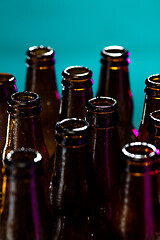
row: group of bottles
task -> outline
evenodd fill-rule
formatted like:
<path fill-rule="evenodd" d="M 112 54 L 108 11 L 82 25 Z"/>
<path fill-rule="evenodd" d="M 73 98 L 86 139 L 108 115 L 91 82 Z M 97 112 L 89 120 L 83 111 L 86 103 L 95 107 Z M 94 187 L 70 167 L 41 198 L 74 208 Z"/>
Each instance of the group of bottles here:
<path fill-rule="evenodd" d="M 23 239 L 44 240 L 83 240 L 160 240 L 160 178 L 159 174 L 160 162 L 160 109 L 159 91 L 160 87 L 160 75 L 150 76 L 146 81 L 144 110 L 138 138 L 137 133 L 132 124 L 133 101 L 129 83 L 129 52 L 122 47 L 116 46 L 105 47 L 102 51 L 100 79 L 97 96 L 93 97 L 92 84 L 93 86 L 92 71 L 86 67 L 80 66 L 72 66 L 65 69 L 62 74 L 62 94 L 60 99 L 57 89 L 54 66 L 54 52 L 52 48 L 40 46 L 41 47 L 31 47 L 27 52 L 27 67 L 26 88 L 25 92 L 17 92 L 16 80 L 11 74 L 0 74 L 0 120 L 1 124 L 0 131 L 0 145 L 1 150 L 0 169 L 0 240 L 19 240 Z"/>

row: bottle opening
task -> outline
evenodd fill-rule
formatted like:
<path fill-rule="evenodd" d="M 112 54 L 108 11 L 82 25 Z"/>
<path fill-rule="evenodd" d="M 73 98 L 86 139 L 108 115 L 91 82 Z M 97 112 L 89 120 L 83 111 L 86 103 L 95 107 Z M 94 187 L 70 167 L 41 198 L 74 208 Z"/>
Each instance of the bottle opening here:
<path fill-rule="evenodd" d="M 154 157 L 158 152 L 158 151 L 155 146 L 154 146 L 151 144 L 143 142 L 132 142 L 132 143 L 125 145 L 122 150 L 123 154 L 128 157 L 132 159 L 133 160 L 137 159 L 135 160 L 141 159 L 142 161 Z"/>
<path fill-rule="evenodd" d="M 146 80 L 146 84 L 148 85 L 155 86 L 157 85 L 158 87 L 160 84 L 160 75 L 158 74 L 153 75 L 149 76 Z"/>
<path fill-rule="evenodd" d="M 110 97 L 106 97 L 100 96 L 101 97 L 96 97 L 89 100 L 86 107 L 88 109 L 86 110 L 91 110 L 100 112 L 102 112 L 100 111 L 105 112 L 103 111 L 108 112 L 118 109 L 118 104 L 116 100 Z"/>
<path fill-rule="evenodd" d="M 27 55 L 30 56 L 39 58 L 44 57 L 50 56 L 53 55 L 53 49 L 49 48 L 51 47 L 37 46 L 33 46 L 32 48 L 31 46 L 27 52 Z"/>
<path fill-rule="evenodd" d="M 57 123 L 56 128 L 56 130 L 62 134 L 68 134 L 73 135 L 79 133 L 81 133 L 87 130 L 89 126 L 89 123 L 84 120 L 80 119 L 72 118 L 68 119 L 65 119 Z"/>
<path fill-rule="evenodd" d="M 92 73 L 91 70 L 86 67 L 78 66 L 72 66 L 67 68 L 62 72 L 62 76 L 65 78 L 72 79 L 87 79 L 92 77 Z"/>
<path fill-rule="evenodd" d="M 0 85 L 9 84 L 17 82 L 16 81 L 15 77 L 12 75 L 8 73 L 0 73 Z"/>
<path fill-rule="evenodd" d="M 129 53 L 128 52 L 128 51 L 121 46 L 108 46 L 110 47 L 105 47 L 102 51 L 102 55 L 103 55 L 113 58 L 117 58 L 122 57 L 127 54 L 127 57 Z"/>
<path fill-rule="evenodd" d="M 19 92 L 15 93 L 11 96 L 11 100 L 15 102 L 14 103 L 18 105 L 22 105 L 28 103 L 26 104 L 32 103 L 39 101 L 40 104 L 40 99 L 39 95 L 33 92 L 27 91 L 23 91 L 25 92 Z"/>

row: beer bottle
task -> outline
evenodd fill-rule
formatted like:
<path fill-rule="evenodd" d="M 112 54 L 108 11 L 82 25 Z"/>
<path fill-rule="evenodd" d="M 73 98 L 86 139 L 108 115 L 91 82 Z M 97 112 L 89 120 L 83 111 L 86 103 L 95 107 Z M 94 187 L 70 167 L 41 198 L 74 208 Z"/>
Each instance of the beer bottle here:
<path fill-rule="evenodd" d="M 101 52 L 101 67 L 99 85 L 98 89 L 97 96 L 106 96 L 111 97 L 117 100 L 119 107 L 120 120 L 119 129 L 120 137 L 122 146 L 128 143 L 136 140 L 135 134 L 138 132 L 134 128 L 132 123 L 133 107 L 133 102 L 129 79 L 129 66 L 130 61 L 129 56 L 129 52 L 121 46 L 110 46 L 104 48 Z"/>
<path fill-rule="evenodd" d="M 121 146 L 118 129 L 119 119 L 118 105 L 116 100 L 112 98 L 108 97 L 97 97 L 89 100 L 86 106 L 86 119 L 89 123 L 91 127 L 91 135 L 92 145 L 93 161 L 96 178 L 98 185 L 99 192 L 98 197 L 99 200 L 98 205 L 101 218 L 102 230 L 107 236 L 108 232 L 106 225 L 110 223 L 112 216 L 112 211 L 113 203 L 117 197 L 118 192 L 119 188 L 120 178 L 122 171 L 124 171 L 125 167 L 123 162 L 121 162 Z"/>
<path fill-rule="evenodd" d="M 18 149 L 7 154 L 5 161 L 5 174 L 7 181 L 6 188 L 3 194 L 4 203 L 3 210 L 0 217 L 0 239 L 3 240 L 22 240 L 22 239 L 26 240 L 30 239 L 31 240 L 51 240 L 51 229 L 49 224 L 50 218 L 45 200 L 44 191 L 42 183 L 42 177 L 43 179 L 42 170 L 42 155 L 38 152 L 34 151 L 30 149 L 23 149 Z"/>
<path fill-rule="evenodd" d="M 159 158 L 159 154 L 155 146 L 148 143 L 142 142 L 134 142 L 124 146 L 122 150 L 124 159 L 127 161 L 127 166 L 126 168 L 124 180 L 119 197 L 117 200 L 117 204 L 113 215 L 112 230 L 112 234 L 110 239 L 115 240 L 136 240 L 150 240 L 157 239 L 158 234 L 160 229 L 159 224 L 159 215 L 158 192 L 158 180 Z"/>
<path fill-rule="evenodd" d="M 91 221 L 91 210 L 94 205 L 95 198 L 93 196 L 94 180 L 93 176 L 92 155 L 89 140 L 90 142 L 90 130 L 88 122 L 82 119 L 72 118 L 62 120 L 56 124 L 56 133 L 55 135 L 57 143 L 55 164 L 52 181 L 50 186 L 51 194 L 50 193 L 51 206 L 54 218 L 54 224 L 53 231 L 54 233 L 53 240 L 61 239 L 66 240 L 71 239 L 69 240 L 95 239 Z"/>
<path fill-rule="evenodd" d="M 55 125 L 58 119 L 59 107 L 59 94 L 57 90 L 56 80 L 55 73 L 55 66 L 54 68 L 55 58 L 54 60 L 55 53 L 52 48 L 48 47 L 40 46 L 29 47 L 29 49 L 27 52 L 27 58 L 26 62 L 27 64 L 26 87 L 26 91 L 31 91 L 36 93 L 40 96 L 42 100 L 41 104 L 43 110 L 41 115 L 44 140 L 48 150 L 50 158 L 52 158 L 55 150 L 55 136 L 54 138 L 55 130 Z"/>
<path fill-rule="evenodd" d="M 63 77 L 62 82 L 62 93 L 60 106 L 59 119 L 60 120 L 67 118 L 76 118 L 85 119 L 85 106 L 88 100 L 93 97 L 92 85 L 93 83 L 91 70 L 85 67 L 79 66 L 72 66 L 65 69 L 62 74 Z"/>
<path fill-rule="evenodd" d="M 15 77 L 13 75 L 6 73 L 0 73 L 0 127 L 0 151 L 4 151 L 3 150 L 5 144 L 7 129 L 7 118 L 8 120 L 7 111 L 8 106 L 7 102 L 12 94 L 16 92 L 17 92 L 16 81 Z"/>
<path fill-rule="evenodd" d="M 39 95 L 37 93 L 27 91 L 19 92 L 12 94 L 10 99 L 8 102 L 8 122 L 6 142 L 5 147 L 3 153 L 3 160 L 9 151 L 14 150 L 22 147 L 35 149 L 41 153 L 43 157 L 43 163 L 44 171 L 46 182 L 46 190 L 48 189 L 50 180 L 51 172 L 49 164 L 51 164 L 49 161 L 49 155 L 46 146 L 44 142 L 42 130 L 41 125 L 41 120 L 40 115 L 42 108 L 40 104 L 41 100 Z"/>
<path fill-rule="evenodd" d="M 145 82 L 146 86 L 144 92 L 145 90 L 145 98 L 143 111 L 141 123 L 139 129 L 138 141 L 146 141 L 148 132 L 147 133 L 148 120 L 149 114 L 154 111 L 160 109 L 160 76 L 159 74 L 155 74 L 148 77 Z"/>

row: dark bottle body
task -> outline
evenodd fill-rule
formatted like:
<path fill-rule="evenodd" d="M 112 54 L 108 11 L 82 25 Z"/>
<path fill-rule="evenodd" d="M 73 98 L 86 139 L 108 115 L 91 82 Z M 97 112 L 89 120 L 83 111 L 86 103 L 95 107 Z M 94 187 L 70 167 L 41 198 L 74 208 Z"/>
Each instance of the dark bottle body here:
<path fill-rule="evenodd" d="M 119 130 L 122 146 L 127 143 L 136 140 L 136 136 L 135 135 L 136 131 L 133 126 L 132 122 L 133 108 L 133 102 L 132 95 L 129 82 L 129 69 L 128 65 L 130 60 L 129 59 L 129 52 L 122 47 L 118 46 L 111 46 L 103 49 L 101 53 L 102 56 L 101 61 L 101 68 L 99 84 L 97 96 L 104 96 L 111 97 L 117 100 L 119 106 L 120 122 L 119 126 Z"/>
<path fill-rule="evenodd" d="M 119 189 L 121 175 L 125 167 L 123 162 L 121 162 L 121 146 L 118 128 L 119 120 L 118 105 L 116 100 L 112 98 L 106 97 L 97 97 L 89 100 L 86 106 L 86 119 L 89 123 L 91 128 L 91 135 L 92 145 L 93 161 L 96 178 L 98 185 L 99 192 L 98 197 L 98 205 L 100 216 L 101 222 L 102 232 L 107 238 L 108 234 L 108 226 L 112 218 L 114 202 L 117 197 Z"/>
<path fill-rule="evenodd" d="M 73 66 L 65 69 L 62 74 L 63 77 L 62 82 L 62 93 L 60 106 L 59 119 L 60 120 L 67 118 L 76 118 L 85 119 L 85 106 L 88 100 L 93 97 L 92 85 L 93 83 L 92 76 L 92 72 L 88 68 L 79 66 Z"/>
<path fill-rule="evenodd" d="M 0 204 L 1 206 L 2 188 L 2 178 L 3 180 L 2 174 L 3 176 L 2 169 L 2 155 L 3 149 L 5 145 L 6 138 L 7 132 L 7 124 L 8 116 L 7 112 L 8 106 L 7 100 L 8 101 L 11 95 L 17 91 L 16 82 L 16 80 L 14 76 L 10 74 L 6 73 L 0 73 Z"/>
<path fill-rule="evenodd" d="M 0 131 L 0 149 L 2 152 L 5 145 L 6 136 L 7 130 L 7 121 L 8 117 L 7 112 L 8 106 L 7 102 L 12 94 L 16 92 L 17 92 L 16 81 L 15 77 L 13 75 L 6 73 L 0 73 L 0 126 L 1 124 Z"/>
<path fill-rule="evenodd" d="M 158 191 L 158 178 L 159 158 L 156 147 L 150 144 L 142 142 L 135 142 L 124 146 L 123 150 L 124 157 L 127 161 L 127 165 L 121 190 L 119 197 L 115 206 L 115 211 L 113 215 L 112 230 L 111 239 L 132 240 L 152 240 L 159 236 L 159 216 Z"/>
<path fill-rule="evenodd" d="M 42 108 L 43 110 L 41 116 L 43 133 L 44 139 L 51 159 L 53 155 L 55 150 L 55 141 L 54 137 L 55 131 L 55 126 L 58 119 L 59 107 L 59 95 L 57 90 L 55 73 L 54 64 L 55 62 L 54 57 L 55 53 L 51 48 L 47 47 L 39 46 L 41 47 L 31 47 L 27 52 L 27 67 L 26 86 L 26 90 L 35 92 L 39 94 L 42 100 Z"/>
<path fill-rule="evenodd" d="M 22 147 L 35 149 L 41 153 L 43 157 L 43 163 L 44 171 L 46 182 L 46 191 L 48 191 L 49 184 L 51 173 L 49 167 L 49 156 L 43 137 L 40 114 L 42 110 L 42 108 L 40 104 L 41 100 L 38 94 L 31 92 L 24 91 L 26 92 L 18 92 L 12 95 L 8 103 L 8 130 L 5 147 L 3 153 L 3 160 L 9 151 L 14 150 Z"/>
<path fill-rule="evenodd" d="M 160 76 L 159 74 L 155 74 L 148 77 L 145 82 L 146 86 L 145 91 L 145 98 L 142 117 L 141 123 L 139 128 L 139 132 L 138 139 L 140 141 L 147 141 L 148 130 L 147 132 L 149 114 L 156 110 L 160 109 Z"/>
<path fill-rule="evenodd" d="M 34 240 L 51 240 L 51 231 L 49 223 L 50 218 L 45 200 L 44 191 L 42 182 L 42 165 L 41 163 L 42 157 L 39 153 L 32 150 L 23 148 L 19 150 L 14 151 L 8 154 L 5 163 L 6 168 L 5 171 L 5 175 L 7 179 L 6 187 L 3 193 L 4 203 L 3 210 L 0 217 L 0 239 L 3 240 L 8 240 L 6 239 L 15 240 L 27 239 Z"/>
<path fill-rule="evenodd" d="M 75 239 L 79 240 L 84 239 L 95 239 L 92 227 L 90 215 L 93 208 L 94 201 L 92 189 L 94 186 L 93 178 L 92 157 L 88 142 L 89 138 L 89 126 L 87 122 L 83 120 L 70 118 L 57 123 L 56 130 L 56 139 L 57 143 L 55 165 L 53 177 L 51 187 L 51 207 L 53 211 L 54 223 L 54 234 L 53 239 Z"/>

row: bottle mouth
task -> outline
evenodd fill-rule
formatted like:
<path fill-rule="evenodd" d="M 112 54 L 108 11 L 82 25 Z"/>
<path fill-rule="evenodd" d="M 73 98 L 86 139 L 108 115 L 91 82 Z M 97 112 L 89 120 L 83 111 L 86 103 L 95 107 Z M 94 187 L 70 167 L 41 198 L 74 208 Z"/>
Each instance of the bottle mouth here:
<path fill-rule="evenodd" d="M 123 154 L 128 158 L 134 163 L 134 162 L 138 162 L 143 165 L 145 161 L 152 163 L 152 159 L 153 159 L 158 156 L 156 155 L 159 154 L 159 150 L 153 145 L 145 142 L 133 142 L 129 144 L 127 144 L 125 145 L 122 150 Z"/>
<path fill-rule="evenodd" d="M 109 46 L 107 47 L 106 47 L 102 50 L 101 55 L 106 58 L 107 57 L 112 59 L 113 57 L 113 59 L 118 58 L 125 58 L 129 56 L 130 54 L 128 51 L 121 46 Z"/>
<path fill-rule="evenodd" d="M 66 118 L 68 119 L 64 119 L 61 121 L 57 122 L 56 127 L 55 136 L 56 140 L 58 143 L 66 146 L 70 145 L 71 146 L 79 146 L 85 144 L 86 144 L 87 140 L 89 135 L 90 127 L 88 122 L 82 119 L 74 118 Z"/>
<path fill-rule="evenodd" d="M 25 91 L 23 92 L 17 92 L 11 95 L 11 97 L 8 102 L 8 112 L 13 115 L 17 115 L 24 116 L 22 115 L 30 116 L 35 114 L 39 114 L 41 112 L 42 108 L 40 104 L 41 103 L 41 99 L 39 95 L 36 93 L 29 91 Z"/>
<path fill-rule="evenodd" d="M 12 75 L 8 73 L 0 73 L 0 86 L 10 85 L 15 84 L 16 80 L 16 78 Z"/>
<path fill-rule="evenodd" d="M 42 46 L 34 46 L 30 47 L 26 54 L 27 54 L 27 58 L 26 60 L 27 66 L 31 67 L 35 67 L 45 69 L 48 67 L 53 66 L 55 62 L 54 55 L 55 57 L 55 53 L 53 49 L 49 47 L 47 47 L 40 45 Z"/>
<path fill-rule="evenodd" d="M 52 48 L 43 46 L 43 45 L 39 46 L 34 46 L 30 47 L 28 51 L 27 52 L 27 56 L 29 57 L 40 58 L 49 57 L 53 57 L 55 53 Z"/>
<path fill-rule="evenodd" d="M 29 148 L 30 149 L 20 148 L 22 149 L 13 150 L 7 154 L 7 155 L 4 161 L 5 165 L 5 174 L 8 176 L 16 177 L 15 176 L 22 178 L 27 178 L 34 175 L 31 174 L 42 174 L 42 156 L 39 152 Z"/>
<path fill-rule="evenodd" d="M 159 125 L 160 127 L 160 110 L 156 110 L 158 111 L 155 111 L 149 114 L 150 121 L 155 125 Z"/>
<path fill-rule="evenodd" d="M 118 105 L 117 101 L 113 98 L 109 97 L 101 96 L 100 97 L 96 97 L 89 100 L 86 106 L 87 111 L 95 112 L 100 113 L 109 113 L 113 111 L 118 109 Z"/>
<path fill-rule="evenodd" d="M 160 89 L 160 74 L 155 74 L 150 76 L 146 79 L 145 83 L 147 87 L 155 88 L 155 90 L 158 89 Z"/>
<path fill-rule="evenodd" d="M 110 97 L 106 97 L 100 96 L 101 97 L 97 97 L 90 99 L 86 105 L 86 118 L 90 125 L 95 127 L 96 128 L 109 128 L 115 126 L 119 124 L 119 119 L 118 104 L 116 100 Z"/>
<path fill-rule="evenodd" d="M 92 75 L 92 71 L 89 68 L 81 66 L 71 66 L 67 68 L 62 72 L 62 76 L 67 80 L 67 79 L 74 80 L 84 80 L 82 81 L 86 80 L 91 79 L 93 74 Z"/>
<path fill-rule="evenodd" d="M 40 104 L 41 100 L 40 96 L 36 93 L 29 91 L 26 91 L 22 92 L 17 92 L 11 95 L 11 100 L 14 105 L 20 106 L 29 105 L 27 106 L 32 105 L 30 106 Z"/>

